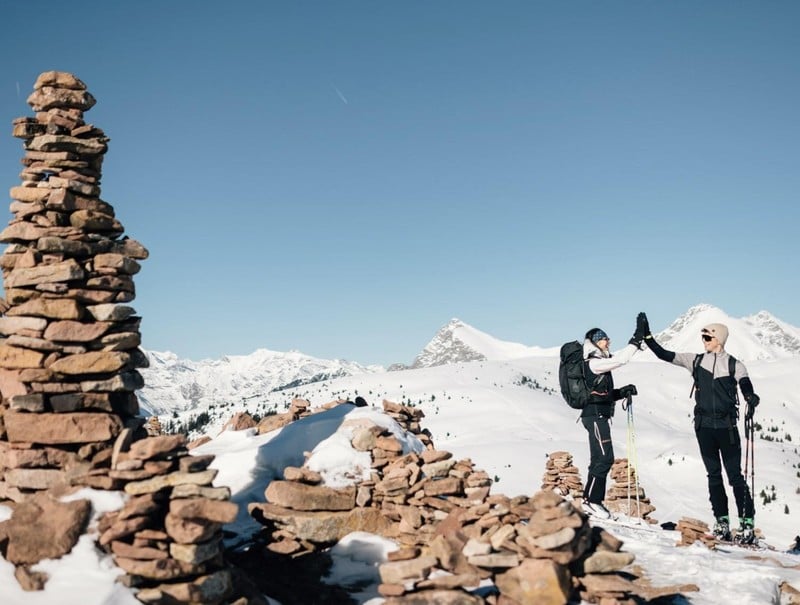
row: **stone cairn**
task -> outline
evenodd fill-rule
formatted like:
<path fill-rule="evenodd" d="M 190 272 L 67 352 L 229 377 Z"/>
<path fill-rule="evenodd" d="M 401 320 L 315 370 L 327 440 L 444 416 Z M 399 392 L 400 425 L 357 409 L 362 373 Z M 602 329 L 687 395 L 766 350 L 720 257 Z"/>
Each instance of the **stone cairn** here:
<path fill-rule="evenodd" d="M 109 140 L 100 129 L 84 122 L 82 114 L 96 103 L 82 82 L 70 74 L 49 71 L 38 78 L 28 101 L 37 116 L 14 120 L 13 135 L 24 140 L 22 185 L 10 189 L 12 219 L 0 235 L 0 242 L 8 244 L 0 260 L 8 308 L 0 319 L 0 393 L 0 437 L 5 459 L 0 498 L 21 501 L 28 494 L 60 484 L 78 484 L 105 489 L 117 489 L 120 483 L 108 475 L 109 442 L 125 427 L 141 424 L 135 390 L 144 384 L 137 369 L 148 364 L 140 348 L 139 322 L 132 307 L 125 304 L 134 298 L 133 275 L 139 271 L 139 260 L 147 257 L 147 250 L 133 239 L 119 239 L 123 231 L 111 205 L 99 198 L 102 160 Z"/>
<path fill-rule="evenodd" d="M 543 490 L 553 491 L 558 494 L 565 497 L 571 495 L 578 498 L 582 497 L 584 489 L 580 476 L 579 469 L 574 465 L 572 456 L 569 452 L 563 451 L 557 451 L 549 454 L 541 488 Z"/>
<path fill-rule="evenodd" d="M 618 512 L 631 517 L 639 517 L 652 524 L 658 523 L 655 519 L 648 518 L 650 514 L 656 510 L 642 488 L 641 483 L 637 481 L 636 469 L 630 466 L 627 458 L 615 459 L 610 472 L 610 475 L 614 482 L 607 492 L 605 500 L 606 507 L 613 512 Z M 638 501 L 637 498 L 637 484 L 638 486 Z"/>
<path fill-rule="evenodd" d="M 376 533 L 396 541 L 399 547 L 380 568 L 380 591 L 387 605 L 469 603 L 565 604 L 574 597 L 609 605 L 641 603 L 642 600 L 675 593 L 675 587 L 654 588 L 632 571 L 619 572 L 634 560 L 633 554 L 620 551 L 623 543 L 601 528 L 590 527 L 586 515 L 553 491 L 542 491 L 533 496 L 510 497 L 490 494 L 492 479 L 469 460 L 455 460 L 450 452 L 436 450 L 426 433 L 426 448 L 422 453 L 403 453 L 402 443 L 388 431 L 363 418 L 350 420 L 354 450 L 371 453 L 370 479 L 342 489 L 323 486 L 321 475 L 305 467 L 286 467 L 283 480 L 272 480 L 265 492 L 266 503 L 251 503 L 248 511 L 272 533 L 266 548 L 276 553 L 296 558 L 328 547 L 354 530 Z M 410 426 L 423 417 L 422 411 L 384 400 L 384 411 Z M 468 591 L 486 580 L 492 581 L 498 591 L 486 597 Z"/>
<path fill-rule="evenodd" d="M 138 369 L 148 365 L 140 346 L 139 318 L 128 304 L 135 296 L 133 276 L 149 253 L 139 242 L 126 238 L 110 204 L 100 199 L 101 165 L 109 140 L 99 128 L 84 122 L 84 112 L 96 103 L 83 82 L 70 74 L 52 71 L 40 75 L 28 100 L 37 115 L 14 120 L 13 135 L 24 141 L 22 184 L 10 189 L 12 219 L 0 238 L 8 246 L 0 259 L 6 296 L 0 323 L 0 502 L 12 507 L 12 518 L 0 524 L 0 555 L 16 566 L 16 578 L 28 590 L 42 589 L 47 575 L 30 571 L 29 566 L 45 558 L 59 558 L 70 551 L 86 528 L 99 531 L 99 542 L 127 574 L 122 581 L 139 589 L 137 596 L 146 603 L 222 603 L 234 598 L 230 571 L 222 566 L 221 524 L 235 518 L 236 509 L 226 488 L 211 488 L 215 471 L 207 469 L 211 457 L 188 457 L 183 436 L 147 436 L 134 391 L 144 385 Z M 83 487 L 124 491 L 130 498 L 121 510 L 105 515 L 92 529 L 90 500 L 59 501 L 59 497 Z"/>
<path fill-rule="evenodd" d="M 144 603 L 219 603 L 233 593 L 232 576 L 223 559 L 222 524 L 235 521 L 238 507 L 230 501 L 230 490 L 226 487 L 211 487 L 217 471 L 208 468 L 214 456 L 189 456 L 184 435 L 166 435 L 144 438 L 132 443 L 124 432 L 116 441 L 111 460 L 112 476 L 125 481 L 124 490 L 130 497 L 121 510 L 104 514 L 98 523 L 99 545 L 112 554 L 115 563 L 127 573 L 122 580 L 126 585 L 138 588 L 137 598 Z"/>
<path fill-rule="evenodd" d="M 679 519 L 677 525 L 677 529 L 681 534 L 681 539 L 677 545 L 680 546 L 688 546 L 694 544 L 697 540 L 709 548 L 714 549 L 716 541 L 711 534 L 708 524 L 700 520 L 686 517 Z"/>

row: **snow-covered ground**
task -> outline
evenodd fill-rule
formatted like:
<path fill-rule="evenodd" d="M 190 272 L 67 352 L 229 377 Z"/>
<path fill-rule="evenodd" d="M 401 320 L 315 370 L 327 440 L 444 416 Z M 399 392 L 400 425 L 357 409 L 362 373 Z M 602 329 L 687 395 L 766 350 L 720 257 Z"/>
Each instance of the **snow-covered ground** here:
<path fill-rule="evenodd" d="M 263 500 L 265 487 L 288 465 L 301 465 L 306 451 L 314 451 L 310 462 L 334 485 L 363 471 L 364 459 L 348 447 L 342 423 L 347 416 L 366 414 L 398 432 L 408 448 L 417 447 L 381 410 L 382 399 L 419 407 L 424 411 L 423 426 L 431 431 L 436 448 L 451 451 L 458 458 L 470 458 L 496 480 L 492 491 L 509 495 L 532 494 L 539 490 L 548 453 L 559 450 L 571 451 L 584 478 L 588 462 L 587 434 L 558 392 L 558 360 L 553 351 L 533 351 L 521 357 L 518 345 L 503 354 L 502 343 L 472 336 L 461 325 L 458 329 L 474 348 L 490 351 L 498 358 L 392 372 L 369 372 L 313 383 L 205 409 L 212 421 L 203 428 L 214 439 L 194 452 L 216 454 L 217 484 L 230 486 L 238 503 Z M 800 590 L 800 555 L 787 552 L 800 532 L 800 454 L 800 357 L 793 353 L 795 328 L 761 314 L 735 324 L 717 308 L 699 305 L 659 335 L 670 348 L 700 352 L 699 327 L 715 320 L 732 325 L 727 350 L 745 362 L 761 402 L 756 414 L 755 467 L 756 524 L 774 550 L 754 552 L 733 547 L 714 552 L 699 545 L 677 548 L 677 533 L 634 523 L 605 523 L 621 539 L 654 585 L 695 584 L 701 589 L 685 596 L 694 605 L 725 603 L 779 604 L 779 585 L 784 580 Z M 640 394 L 634 399 L 633 425 L 628 424 L 625 412 L 618 408 L 612 432 L 617 457 L 634 456 L 627 448 L 629 430 L 633 432 L 640 483 L 657 510 L 650 516 L 664 523 L 690 517 L 712 522 L 704 471 L 692 430 L 691 376 L 682 368 L 658 361 L 646 350 L 614 373 L 616 385 L 635 383 Z M 94 549 L 90 534 L 66 557 L 34 566 L 51 574 L 44 592 L 23 594 L 13 577 L 13 567 L 0 559 L 0 604 L 128 605 L 136 602 L 129 590 L 113 582 L 119 572 L 104 555 Z M 378 602 L 376 566 L 394 546 L 386 539 L 356 533 L 332 549 L 337 562 L 326 582 L 346 586 L 374 580 L 357 593 L 361 602 Z M 239 411 L 264 414 L 266 410 L 284 410 L 294 396 L 306 398 L 315 407 L 340 398 L 352 399 L 363 395 L 371 407 L 341 406 L 309 416 L 270 434 L 258 435 L 253 431 L 220 432 L 223 422 Z M 120 495 L 84 490 L 95 504 L 97 514 L 119 505 Z M 243 542 L 258 527 L 244 512 L 231 527 Z M 612 335 L 617 345 L 623 344 L 629 335 Z M 0 520 L 11 512 L 0 506 Z M 732 517 L 736 513 L 729 489 Z"/>

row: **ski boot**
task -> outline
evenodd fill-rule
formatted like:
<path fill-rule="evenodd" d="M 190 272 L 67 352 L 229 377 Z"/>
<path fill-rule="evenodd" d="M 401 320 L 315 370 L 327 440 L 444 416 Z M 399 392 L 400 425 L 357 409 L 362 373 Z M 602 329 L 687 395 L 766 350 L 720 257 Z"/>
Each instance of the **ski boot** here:
<path fill-rule="evenodd" d="M 713 527 L 712 533 L 714 538 L 719 541 L 727 542 L 731 541 L 731 536 L 729 518 L 727 515 L 718 517 Z"/>
<path fill-rule="evenodd" d="M 740 518 L 740 525 L 734 538 L 734 542 L 744 545 L 752 545 L 755 541 L 754 526 L 754 522 L 752 518 L 744 518 Z"/>
<path fill-rule="evenodd" d="M 584 500 L 582 504 L 583 509 L 586 514 L 597 519 L 605 520 L 606 519 L 612 519 L 613 517 L 610 511 L 601 503 L 594 503 L 587 500 Z"/>

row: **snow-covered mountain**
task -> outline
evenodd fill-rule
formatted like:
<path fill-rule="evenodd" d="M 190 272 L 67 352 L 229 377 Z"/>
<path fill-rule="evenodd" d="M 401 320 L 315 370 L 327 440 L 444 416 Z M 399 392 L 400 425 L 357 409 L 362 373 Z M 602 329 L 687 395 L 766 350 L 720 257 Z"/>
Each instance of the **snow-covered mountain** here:
<path fill-rule="evenodd" d="M 138 392 L 140 402 L 143 412 L 157 415 L 194 409 L 200 410 L 258 399 L 268 393 L 332 378 L 385 371 L 381 366 L 363 366 L 357 363 L 341 360 L 327 360 L 311 357 L 296 351 L 281 352 L 259 349 L 249 355 L 227 356 L 217 360 L 192 361 L 178 358 L 174 353 L 146 351 L 151 367 L 142 370 L 146 386 Z"/>
<path fill-rule="evenodd" d="M 710 323 L 724 323 L 729 329 L 729 337 L 725 347 L 727 351 L 744 361 L 779 359 L 800 356 L 800 329 L 781 321 L 766 311 L 761 311 L 757 314 L 739 319 L 731 317 L 720 308 L 707 304 L 700 304 L 690 308 L 663 331 L 656 335 L 657 341 L 668 349 L 678 351 L 702 351 L 700 332 L 702 327 Z"/>
<path fill-rule="evenodd" d="M 434 337 L 424 348 L 411 365 L 411 369 L 436 366 L 462 362 L 488 360 L 505 360 L 546 354 L 548 350 L 500 340 L 469 325 L 458 319 L 454 318 L 446 325 L 440 329 Z"/>
<path fill-rule="evenodd" d="M 286 353 L 259 349 L 251 354 L 240 356 L 227 356 L 217 360 L 194 361 L 178 358 L 174 353 L 146 351 L 151 367 L 142 371 L 146 386 L 138 393 L 144 413 L 161 415 L 184 411 L 201 412 L 213 407 L 223 408 L 250 401 L 259 402 L 270 392 L 343 377 L 386 372 L 382 366 L 367 366 L 348 361 L 319 359 L 294 351 Z M 722 310 L 709 304 L 701 304 L 690 308 L 656 336 L 659 342 L 670 350 L 701 352 L 700 329 L 708 323 L 719 322 L 727 324 L 731 332 L 725 349 L 744 361 L 785 359 L 800 356 L 800 329 L 783 322 L 765 311 L 740 319 L 731 318 Z M 419 369 L 473 361 L 507 361 L 532 357 L 557 357 L 559 348 L 544 348 L 500 340 L 458 319 L 454 319 L 441 328 L 420 353 L 410 367 L 399 365 L 389 368 L 395 370 Z"/>

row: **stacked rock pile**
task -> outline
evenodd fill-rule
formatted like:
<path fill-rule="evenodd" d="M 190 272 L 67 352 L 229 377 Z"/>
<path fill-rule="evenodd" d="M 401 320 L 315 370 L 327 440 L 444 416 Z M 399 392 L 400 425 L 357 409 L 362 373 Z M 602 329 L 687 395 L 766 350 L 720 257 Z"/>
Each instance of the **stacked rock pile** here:
<path fill-rule="evenodd" d="M 492 481 L 486 472 L 476 469 L 470 460 L 457 460 L 448 452 L 429 447 L 420 453 L 405 453 L 399 440 L 388 431 L 362 418 L 354 422 L 351 443 L 355 450 L 371 453 L 371 478 L 341 489 L 325 486 L 321 475 L 307 468 L 286 467 L 283 480 L 272 480 L 265 493 L 267 503 L 251 503 L 248 511 L 272 532 L 268 550 L 296 557 L 328 546 L 355 530 L 366 531 L 393 539 L 399 547 L 380 568 L 380 591 L 388 604 L 497 603 L 497 596 L 485 598 L 469 592 L 485 580 L 493 582 L 504 603 L 564 603 L 577 594 L 592 602 L 615 595 L 604 603 L 634 603 L 633 595 L 673 594 L 672 588 L 652 589 L 631 574 L 615 574 L 634 560 L 633 554 L 621 552 L 621 542 L 600 528 L 592 528 L 583 513 L 551 490 L 513 498 L 489 493 Z M 415 409 L 384 401 L 384 410 L 412 418 Z"/>
<path fill-rule="evenodd" d="M 14 120 L 13 135 L 24 140 L 22 183 L 10 190 L 12 219 L 0 235 L 0 242 L 8 244 L 0 260 L 8 306 L 0 322 L 0 498 L 21 501 L 34 492 L 60 485 L 83 485 L 114 490 L 119 483 L 107 474 L 112 443 L 123 428 L 140 426 L 135 390 L 144 385 L 137 368 L 146 367 L 148 361 L 140 348 L 139 320 L 129 303 L 134 297 L 133 275 L 140 271 L 138 261 L 148 256 L 147 250 L 133 239 L 121 238 L 123 231 L 111 205 L 100 199 L 101 166 L 108 139 L 100 129 L 84 122 L 82 114 L 96 103 L 83 82 L 66 72 L 48 72 L 40 75 L 28 100 L 37 115 Z"/>
<path fill-rule="evenodd" d="M 580 476 L 579 469 L 574 465 L 572 456 L 569 452 L 563 451 L 557 451 L 549 454 L 547 461 L 541 489 L 552 491 L 563 496 L 581 497 L 584 489 Z"/>
<path fill-rule="evenodd" d="M 384 399 L 382 403 L 385 412 L 397 422 L 403 429 L 416 435 L 419 440 L 428 448 L 433 448 L 432 436 L 429 430 L 421 428 L 421 421 L 425 416 L 423 411 L 419 408 L 398 404 Z"/>
<path fill-rule="evenodd" d="M 256 427 L 260 435 L 282 427 L 311 413 L 310 404 L 306 399 L 296 398 L 292 400 L 288 410 L 284 413 L 268 415 L 261 419 Z"/>
<path fill-rule="evenodd" d="M 91 503 L 85 499 L 60 500 L 83 486 L 108 490 L 122 490 L 130 497 L 121 510 L 107 514 L 98 521 L 99 543 L 126 573 L 124 582 L 138 589 L 137 597 L 145 603 L 231 603 L 240 592 L 234 589 L 230 569 L 222 560 L 221 524 L 232 521 L 237 511 L 228 489 L 210 487 L 216 472 L 207 468 L 213 456 L 188 456 L 184 436 L 147 436 L 134 391 L 144 384 L 137 368 L 146 367 L 146 359 L 140 348 L 139 318 L 127 303 L 134 299 L 133 277 L 148 252 L 136 241 L 120 237 L 124 233 L 111 205 L 99 198 L 102 159 L 108 139 L 100 129 L 85 123 L 82 114 L 96 103 L 83 82 L 66 72 L 46 72 L 39 77 L 28 100 L 37 116 L 14 120 L 14 135 L 24 140 L 22 184 L 11 189 L 13 218 L 0 237 L 8 245 L 0 260 L 7 299 L 0 322 L 0 501 L 12 508 L 11 518 L 0 523 L 0 554 L 16 566 L 16 577 L 25 590 L 43 589 L 47 575 L 29 570 L 32 564 L 69 553 L 91 521 Z M 148 424 L 150 433 L 161 432 L 157 421 Z"/>
<path fill-rule="evenodd" d="M 714 549 L 716 541 L 711 533 L 708 524 L 700 520 L 686 517 L 680 519 L 676 526 L 681 535 L 681 539 L 677 546 L 688 546 L 694 544 L 697 540 L 709 548 Z"/>
<path fill-rule="evenodd" d="M 211 487 L 216 471 L 208 468 L 214 456 L 189 456 L 184 435 L 163 435 L 130 442 L 130 431 L 124 431 L 117 440 L 111 463 L 111 476 L 126 482 L 123 489 L 130 497 L 122 509 L 105 514 L 99 521 L 99 544 L 113 555 L 114 562 L 127 573 L 122 582 L 138 589 L 137 598 L 145 603 L 220 603 L 233 593 L 231 573 L 223 561 L 222 538 L 222 524 L 233 522 L 239 508 L 230 501 L 230 490 L 226 487 Z"/>
<path fill-rule="evenodd" d="M 247 412 L 239 412 L 229 419 L 222 427 L 222 431 L 229 430 L 237 431 L 251 428 L 255 428 L 260 435 L 283 427 L 301 418 L 313 413 L 307 400 L 294 398 L 289 406 L 288 411 L 284 413 L 267 415 L 258 422 Z M 209 435 L 203 435 L 188 444 L 188 449 L 194 449 L 213 440 Z M 345 403 L 341 401 L 328 404 L 329 407 L 337 403 Z"/>
<path fill-rule="evenodd" d="M 614 482 L 607 491 L 605 502 L 606 507 L 611 511 L 634 517 L 639 517 L 651 523 L 658 523 L 655 519 L 648 518 L 650 514 L 656 510 L 647 496 L 639 481 L 634 467 L 630 465 L 627 458 L 615 459 L 610 472 L 610 475 Z"/>

